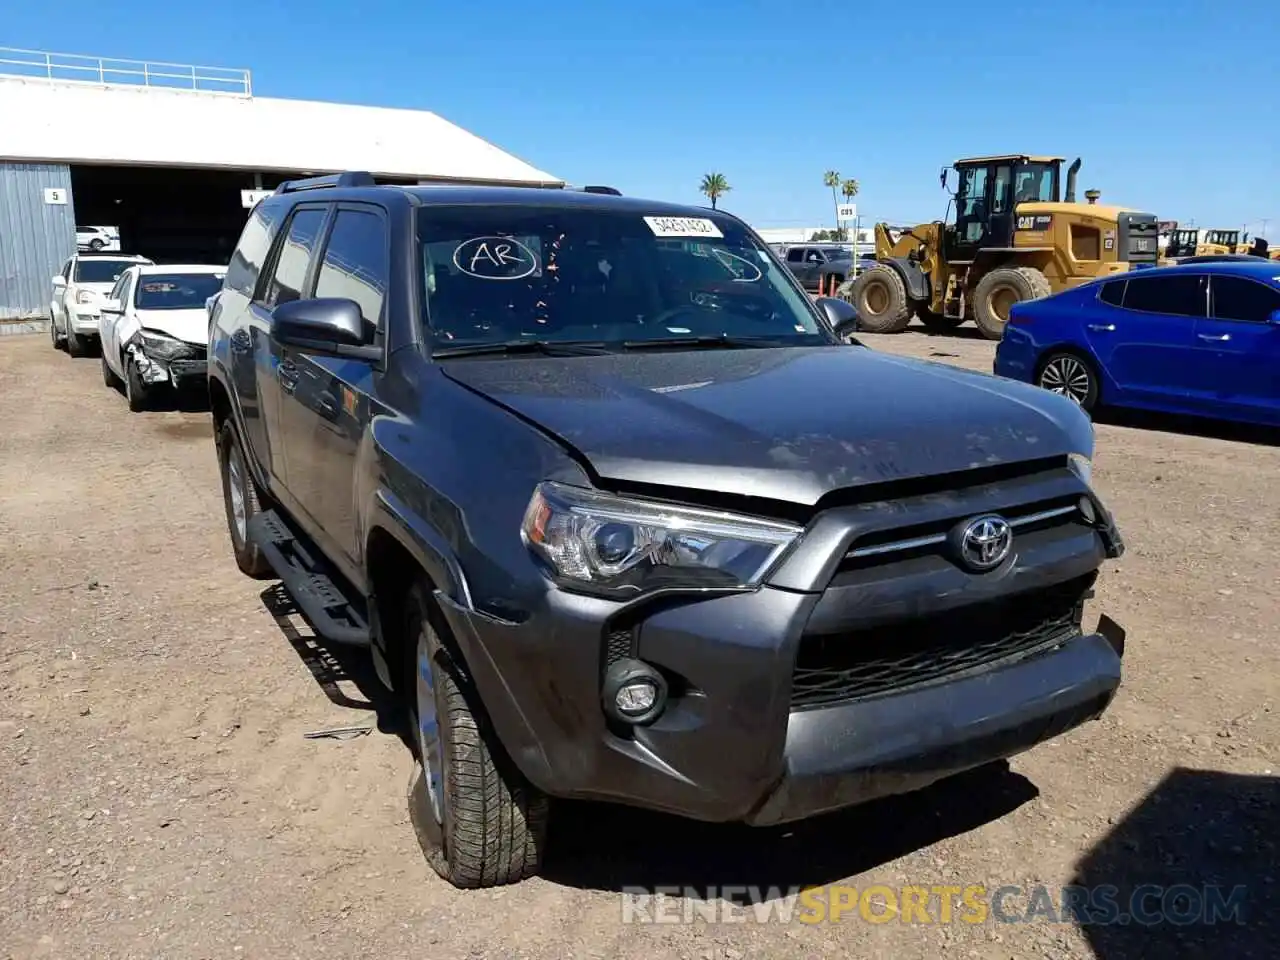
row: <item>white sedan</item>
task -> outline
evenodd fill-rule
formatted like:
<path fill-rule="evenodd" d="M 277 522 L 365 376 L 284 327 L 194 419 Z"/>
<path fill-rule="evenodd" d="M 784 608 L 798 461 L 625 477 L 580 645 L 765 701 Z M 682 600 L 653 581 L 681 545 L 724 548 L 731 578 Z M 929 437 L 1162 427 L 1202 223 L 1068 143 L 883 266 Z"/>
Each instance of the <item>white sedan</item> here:
<path fill-rule="evenodd" d="M 107 386 L 124 390 L 131 411 L 145 410 L 156 389 L 181 386 L 188 381 L 203 381 L 207 368 L 208 319 L 206 301 L 221 289 L 227 267 L 210 265 L 135 265 L 122 274 L 101 308 L 100 332 L 103 376 Z"/>

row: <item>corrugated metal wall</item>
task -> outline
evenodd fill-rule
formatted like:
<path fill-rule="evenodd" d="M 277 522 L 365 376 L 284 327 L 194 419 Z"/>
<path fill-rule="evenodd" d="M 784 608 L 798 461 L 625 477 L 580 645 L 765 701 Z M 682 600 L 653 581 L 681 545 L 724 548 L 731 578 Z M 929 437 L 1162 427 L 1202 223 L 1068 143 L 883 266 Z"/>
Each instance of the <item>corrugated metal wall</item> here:
<path fill-rule="evenodd" d="M 0 162 L 0 333 L 26 331 L 39 325 L 30 323 L 47 317 L 52 291 L 51 278 L 76 250 L 74 210 L 69 166 L 62 164 Z M 67 200 L 66 204 L 46 203 L 46 189 L 62 189 Z"/>

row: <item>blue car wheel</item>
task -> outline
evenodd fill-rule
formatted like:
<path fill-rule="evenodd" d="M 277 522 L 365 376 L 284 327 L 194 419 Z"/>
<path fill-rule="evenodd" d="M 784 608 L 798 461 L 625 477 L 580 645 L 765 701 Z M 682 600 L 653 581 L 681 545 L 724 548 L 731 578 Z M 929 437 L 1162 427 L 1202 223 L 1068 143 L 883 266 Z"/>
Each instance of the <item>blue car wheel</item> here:
<path fill-rule="evenodd" d="M 1071 399 L 1087 412 L 1092 411 L 1097 402 L 1099 393 L 1098 378 L 1092 364 L 1079 354 L 1065 352 L 1055 352 L 1046 358 L 1041 365 L 1036 384 L 1042 388 Z"/>

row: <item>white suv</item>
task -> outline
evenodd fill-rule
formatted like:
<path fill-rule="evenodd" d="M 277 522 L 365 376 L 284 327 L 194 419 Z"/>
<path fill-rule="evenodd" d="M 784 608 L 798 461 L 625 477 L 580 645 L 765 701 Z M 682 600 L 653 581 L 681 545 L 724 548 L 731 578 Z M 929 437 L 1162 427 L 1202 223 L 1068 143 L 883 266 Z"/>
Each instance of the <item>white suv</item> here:
<path fill-rule="evenodd" d="M 139 264 L 152 264 L 151 260 L 142 256 L 117 254 L 103 255 L 78 254 L 66 260 L 59 274 L 54 276 L 50 326 L 52 342 L 56 350 L 64 341 L 70 356 L 84 356 L 91 341 L 98 340 L 101 303 L 127 268 Z"/>

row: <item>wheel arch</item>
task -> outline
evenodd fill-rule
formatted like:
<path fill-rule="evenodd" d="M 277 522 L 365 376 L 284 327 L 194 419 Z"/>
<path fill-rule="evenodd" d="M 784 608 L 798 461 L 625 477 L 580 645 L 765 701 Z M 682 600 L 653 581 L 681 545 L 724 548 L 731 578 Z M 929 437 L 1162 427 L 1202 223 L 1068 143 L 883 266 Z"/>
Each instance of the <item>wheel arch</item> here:
<path fill-rule="evenodd" d="M 482 620 L 498 631 L 509 625 L 474 609 L 462 570 L 446 545 L 423 525 L 391 509 L 379 507 L 366 538 L 366 569 L 371 593 L 369 607 L 374 620 L 373 657 L 378 677 L 389 689 L 398 690 L 395 680 L 411 655 L 400 614 L 413 582 L 424 580 L 439 620 L 432 625 L 470 694 L 476 695 L 504 750 L 524 776 L 542 790 L 552 781 L 550 759 L 480 638 L 475 625 Z"/>

